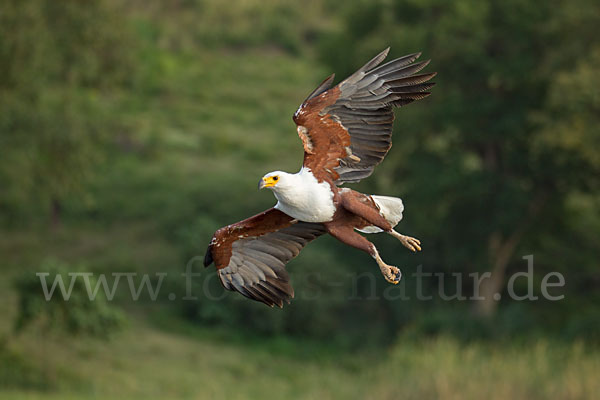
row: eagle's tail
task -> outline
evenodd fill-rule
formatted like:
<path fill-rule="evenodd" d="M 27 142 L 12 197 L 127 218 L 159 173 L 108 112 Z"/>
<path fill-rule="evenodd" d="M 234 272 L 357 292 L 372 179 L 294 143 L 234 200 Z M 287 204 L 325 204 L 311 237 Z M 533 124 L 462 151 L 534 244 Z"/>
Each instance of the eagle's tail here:
<path fill-rule="evenodd" d="M 372 195 L 371 197 L 378 207 L 381 215 L 394 227 L 399 223 L 402 218 L 404 208 L 402 200 L 399 198 L 384 196 Z M 373 226 L 368 226 L 358 230 L 364 233 L 379 233 L 383 231 L 380 228 Z"/>

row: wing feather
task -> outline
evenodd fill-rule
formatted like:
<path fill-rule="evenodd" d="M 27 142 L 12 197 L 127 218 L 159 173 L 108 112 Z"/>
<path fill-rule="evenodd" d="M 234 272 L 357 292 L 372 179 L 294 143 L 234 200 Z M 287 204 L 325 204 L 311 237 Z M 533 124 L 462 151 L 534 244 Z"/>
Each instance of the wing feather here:
<path fill-rule="evenodd" d="M 393 109 L 427 97 L 434 84 L 429 82 L 437 73 L 419 73 L 428 65 L 429 61 L 416 62 L 422 53 L 414 53 L 390 61 L 380 65 L 388 53 L 389 47 L 375 57 L 349 77 L 334 87 L 329 89 L 333 78 L 329 77 L 305 100 L 294 115 L 294 120 L 298 126 L 298 133 L 304 145 L 304 167 L 309 168 L 319 181 L 328 180 L 340 185 L 347 182 L 356 182 L 369 176 L 377 165 L 382 161 L 391 147 L 394 116 Z"/>
<path fill-rule="evenodd" d="M 219 229 L 214 236 L 205 258 L 205 267 L 214 260 L 222 285 L 229 290 L 235 290 L 247 297 L 270 306 L 276 305 L 281 307 L 295 295 L 293 289 L 289 282 L 289 275 L 285 268 L 285 264 L 298 255 L 305 245 L 324 233 L 325 229 L 322 224 L 314 223 L 300 222 L 273 208 L 241 222 Z"/>

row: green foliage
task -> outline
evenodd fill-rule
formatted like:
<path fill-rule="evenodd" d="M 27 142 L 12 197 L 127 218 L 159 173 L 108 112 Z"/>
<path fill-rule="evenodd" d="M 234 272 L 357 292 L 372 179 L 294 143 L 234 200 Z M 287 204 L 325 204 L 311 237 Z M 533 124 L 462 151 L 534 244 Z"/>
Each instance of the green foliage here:
<path fill-rule="evenodd" d="M 58 3 L 35 1 L 3 3 L 6 33 L 0 41 L 3 54 L 21 54 L 4 65 L 1 129 L 4 150 L 0 175 L 7 184 L 0 203 L 3 219 L 15 223 L 47 215 L 47 202 L 55 200 L 70 225 L 60 242 L 64 250 L 81 225 L 99 230 L 92 238 L 82 235 L 79 247 L 86 249 L 98 241 L 111 250 L 74 253 L 72 259 L 99 270 L 170 271 L 169 288 L 181 298 L 186 289 L 179 275 L 188 259 L 202 255 L 214 229 L 264 210 L 274 202 L 268 193 L 255 194 L 255 179 L 271 169 L 296 170 L 302 159 L 290 115 L 314 85 L 333 70 L 342 78 L 379 50 L 391 44 L 393 56 L 421 50 L 439 73 L 432 97 L 398 111 L 394 148 L 372 178 L 358 186 L 359 191 L 403 196 L 407 209 L 401 229 L 422 238 L 427 250 L 417 256 L 403 253 L 394 241 L 372 236 L 387 261 L 402 267 L 406 277 L 420 263 L 430 272 L 468 272 L 489 270 L 500 248 L 517 232 L 520 236 L 505 273 L 522 270 L 521 254 L 535 253 L 537 273 L 558 270 L 567 276 L 568 295 L 558 316 L 544 319 L 556 306 L 546 302 L 514 312 L 507 301 L 492 322 L 478 322 L 454 317 L 453 305 L 397 300 L 364 300 L 372 295 L 372 284 L 363 279 L 357 287 L 350 277 L 374 270 L 369 257 L 349 251 L 332 240 L 320 239 L 289 266 L 298 298 L 283 312 L 272 311 L 230 292 L 217 302 L 223 292 L 214 276 L 209 281 L 210 296 L 203 295 L 204 278 L 215 271 L 205 269 L 194 290 L 201 300 L 168 302 L 177 313 L 199 324 L 240 329 L 259 334 L 308 336 L 362 343 L 368 328 L 370 341 L 388 340 L 406 326 L 421 333 L 451 331 L 459 337 L 511 338 L 518 332 L 545 330 L 571 339 L 584 323 L 569 322 L 574 310 L 589 302 L 582 290 L 599 254 L 592 240 L 600 225 L 597 209 L 597 93 L 593 90 L 597 72 L 597 50 L 592 43 L 581 39 L 595 32 L 594 13 L 580 12 L 587 1 L 537 5 L 515 0 L 510 2 L 368 1 L 340 5 L 316 1 L 302 5 L 249 1 L 230 6 L 217 1 L 131 4 L 108 1 Z M 388 288 L 375 273 L 375 295 Z M 565 234 L 576 238 L 577 245 L 563 245 Z M 319 68 L 313 57 L 315 51 L 328 68 Z M 425 290 L 437 291 L 436 279 L 431 279 Z M 568 275 L 574 264 L 583 275 Z M 470 303 L 457 304 L 459 316 Z M 467 296 L 473 287 L 466 282 L 463 291 Z M 349 301 L 357 289 L 361 299 Z M 16 51 L 30 45 L 30 52 Z M 335 18 L 323 17 L 336 10 Z"/>
<path fill-rule="evenodd" d="M 360 186 L 365 190 L 399 194 L 404 197 L 411 228 L 427 239 L 427 248 L 437 250 L 424 252 L 425 265 L 432 271 L 457 271 L 492 270 L 496 279 L 493 293 L 502 291 L 507 271 L 517 271 L 520 255 L 532 253 L 539 257 L 538 270 L 563 272 L 580 251 L 588 254 L 576 269 L 589 272 L 597 270 L 597 251 L 589 251 L 596 239 L 596 228 L 584 229 L 569 203 L 576 197 L 584 196 L 590 201 L 597 199 L 600 183 L 597 80 L 600 75 L 597 44 L 590 38 L 598 35 L 598 4 L 587 0 L 534 3 L 519 0 L 486 2 L 466 0 L 452 2 L 409 0 L 390 3 L 385 1 L 362 2 L 355 7 L 347 7 L 344 22 L 338 33 L 322 40 L 320 57 L 335 70 L 355 69 L 358 61 L 349 66 L 347 60 L 365 60 L 387 45 L 391 45 L 393 54 L 424 50 L 424 59 L 432 58 L 431 70 L 439 72 L 431 98 L 398 111 L 393 153 L 379 169 L 373 180 Z M 576 234 L 582 242 L 559 243 Z M 588 216 L 596 220 L 597 212 L 592 211 Z"/>
<path fill-rule="evenodd" d="M 18 282 L 0 294 L 0 309 L 17 318 L 20 334 L 0 350 L 0 383 L 11 387 L 55 388 L 64 377 L 52 368 L 72 370 L 94 386 L 91 397 L 262 397 L 275 389 L 284 397 L 397 398 L 399 385 L 405 398 L 584 398 L 597 391 L 597 353 L 575 342 L 598 343 L 598 233 L 600 229 L 598 99 L 600 11 L 595 0 L 532 2 L 525 1 L 425 0 L 335 2 L 327 0 L 284 3 L 274 0 L 87 1 L 11 0 L 0 3 L 0 252 L 8 282 Z M 369 256 L 321 237 L 288 266 L 297 297 L 284 310 L 270 309 L 222 289 L 213 270 L 199 267 L 212 232 L 274 205 L 271 194 L 256 191 L 256 180 L 269 170 L 298 170 L 303 154 L 290 116 L 314 86 L 333 71 L 340 80 L 388 45 L 393 57 L 420 50 L 439 74 L 431 97 L 397 111 L 393 150 L 372 177 L 354 188 L 361 191 L 403 197 L 407 209 L 399 230 L 422 239 L 424 252 L 411 255 L 390 238 L 371 234 L 386 262 L 402 267 L 407 292 L 414 295 L 415 281 L 410 275 L 418 264 L 427 272 L 463 273 L 463 295 L 473 292 L 467 274 L 491 270 L 506 244 L 516 239 L 500 277 L 525 269 L 521 255 L 534 254 L 536 285 L 547 271 L 560 271 L 566 278 L 563 301 L 512 302 L 500 283 L 498 309 L 486 319 L 471 312 L 475 303 L 383 299 L 389 289 Z M 39 279 L 27 264 L 64 276 L 84 265 L 93 272 L 168 272 L 158 303 L 132 303 L 119 292 L 116 308 L 101 296 L 91 303 L 80 279 L 69 302 L 44 300 Z M 122 308 L 135 315 L 127 340 L 86 342 L 85 336 L 107 336 L 123 324 Z M 171 317 L 160 329 L 186 325 L 183 335 L 170 335 L 145 325 L 146 313 L 158 314 Z M 180 275 L 195 256 L 194 270 L 202 275 L 191 283 L 196 301 L 182 300 L 187 288 Z M 50 213 L 59 213 L 64 225 L 50 229 L 45 221 Z M 424 292 L 436 293 L 439 285 L 436 278 L 425 280 Z M 380 354 L 389 349 L 380 359 L 359 352 L 365 349 Z M 39 333 L 56 332 L 39 345 Z M 323 355 L 322 347 L 331 348 L 333 362 Z M 319 341 L 317 351 L 303 340 Z M 45 264 L 49 256 L 66 262 Z M 341 357 L 351 349 L 352 360 Z"/>
<path fill-rule="evenodd" d="M 5 339 L 0 339 L 0 388 L 14 388 L 42 390 L 46 390 L 52 387 L 51 379 L 44 374 L 43 370 L 33 361 L 27 358 L 22 354 L 9 347 Z"/>
<path fill-rule="evenodd" d="M 76 279 L 68 296 L 64 297 L 60 287 L 56 285 L 51 297 L 47 298 L 44 292 L 40 277 L 36 274 L 28 272 L 23 274 L 15 281 L 15 287 L 19 300 L 19 310 L 15 324 L 15 331 L 20 332 L 30 325 L 34 325 L 38 329 L 62 332 L 75 335 L 88 335 L 106 338 L 115 332 L 123 328 L 126 322 L 125 315 L 118 309 L 108 303 L 104 293 L 100 290 L 95 298 L 91 301 L 85 282 L 81 279 Z M 52 261 L 48 261 L 40 265 L 39 272 L 50 274 L 45 277 L 49 295 L 56 279 L 62 279 L 64 288 L 68 291 L 73 278 L 69 276 L 69 272 L 77 272 L 72 266 Z M 98 283 L 94 276 L 89 276 L 89 283 L 92 290 L 96 287 Z"/>
<path fill-rule="evenodd" d="M 388 0 L 281 2 L 274 0 L 185 0 L 162 2 L 107 0 L 11 0 L 0 2 L 0 252 L 5 283 L 0 282 L 0 338 L 0 388 L 0 398 L 263 398 L 274 391 L 285 398 L 593 398 L 598 389 L 599 306 L 598 273 L 600 218 L 599 46 L 600 22 L 597 1 Z M 303 154 L 290 115 L 316 84 L 334 71 L 339 81 L 387 45 L 393 57 L 419 51 L 433 62 L 427 70 L 439 72 L 431 97 L 397 111 L 393 150 L 372 177 L 354 188 L 361 191 L 403 197 L 407 209 L 399 230 L 422 239 L 424 252 L 410 255 L 392 238 L 370 235 L 385 260 L 402 268 L 408 300 L 383 298 L 391 290 L 370 257 L 324 237 L 309 246 L 288 267 L 297 298 L 282 310 L 269 308 L 222 289 L 212 267 L 204 270 L 200 262 L 213 231 L 273 205 L 272 195 L 256 191 L 256 180 L 269 170 L 298 170 Z M 501 281 L 497 310 L 486 318 L 472 312 L 474 301 L 414 300 L 416 281 L 410 274 L 420 264 L 425 272 L 463 273 L 462 295 L 474 291 L 467 274 L 491 270 L 513 237 L 515 244 L 499 277 L 524 270 L 523 254 L 535 254 L 535 287 L 546 272 L 557 271 L 565 275 L 564 301 L 511 302 Z M 59 290 L 46 302 L 37 272 L 51 272 L 46 281 L 82 270 L 97 272 L 168 272 L 157 302 L 132 302 L 119 290 L 112 304 L 100 293 L 91 302 L 82 279 L 77 279 L 69 301 L 63 301 Z M 195 301 L 186 300 L 185 265 L 191 261 L 199 276 L 191 282 Z M 424 293 L 437 293 L 439 281 L 433 277 L 424 281 Z M 121 330 L 126 321 L 124 310 L 132 317 L 117 341 L 98 340 Z M 62 220 L 62 226 L 48 227 L 48 215 Z M 450 274 L 444 286 L 453 292 Z"/>
<path fill-rule="evenodd" d="M 3 61 L 0 67 L 0 147 L 11 151 L 3 151 L 3 161 L 0 165 L 0 180 L 4 189 L 0 198 L 0 209 L 5 210 L 13 223 L 18 215 L 21 221 L 33 209 L 48 209 L 48 204 L 52 203 L 56 213 L 60 213 L 60 205 L 67 196 L 81 192 L 81 184 L 88 179 L 93 167 L 102 156 L 101 148 L 114 125 L 109 116 L 110 95 L 118 88 L 124 87 L 134 72 L 130 56 L 127 50 L 130 40 L 118 10 L 103 0 L 95 0 L 90 2 L 38 0 L 14 1 L 2 2 L 0 9 L 0 54 Z"/>
<path fill-rule="evenodd" d="M 542 127 L 542 131 L 534 143 L 537 152 L 542 154 L 546 153 L 558 158 L 555 162 L 563 164 L 565 172 L 558 177 L 561 181 L 557 183 L 562 188 L 571 185 L 566 181 L 571 181 L 587 190 L 598 190 L 598 182 L 588 178 L 588 174 L 592 174 L 596 177 L 600 168 L 600 152 L 596 149 L 600 148 L 600 95 L 596 89 L 600 83 L 600 75 L 597 70 L 600 63 L 600 46 L 596 46 L 589 49 L 590 54 L 556 75 L 549 90 L 546 102 L 547 113 L 539 113 L 534 116 Z"/>

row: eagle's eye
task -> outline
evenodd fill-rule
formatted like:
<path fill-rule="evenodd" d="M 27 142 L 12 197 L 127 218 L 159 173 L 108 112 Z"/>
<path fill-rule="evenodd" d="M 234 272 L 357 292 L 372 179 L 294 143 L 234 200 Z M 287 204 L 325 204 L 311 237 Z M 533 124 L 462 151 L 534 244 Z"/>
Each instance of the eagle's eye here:
<path fill-rule="evenodd" d="M 278 181 L 279 179 L 279 177 L 278 176 L 274 176 L 273 179 L 274 181 Z"/>

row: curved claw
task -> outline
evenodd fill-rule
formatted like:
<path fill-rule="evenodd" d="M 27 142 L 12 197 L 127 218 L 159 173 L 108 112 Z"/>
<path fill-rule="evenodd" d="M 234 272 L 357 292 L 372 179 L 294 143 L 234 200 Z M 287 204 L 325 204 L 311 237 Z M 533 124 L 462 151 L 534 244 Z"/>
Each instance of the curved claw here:
<path fill-rule="evenodd" d="M 397 284 L 401 281 L 402 274 L 399 268 L 392 266 L 388 266 L 388 270 L 384 273 L 384 277 L 388 283 Z"/>
<path fill-rule="evenodd" d="M 374 257 L 385 279 L 390 283 L 394 284 L 398 284 L 401 280 L 402 274 L 399 268 L 386 264 L 381 258 L 376 250 L 375 251 Z"/>
<path fill-rule="evenodd" d="M 409 236 L 403 235 L 393 230 L 389 233 L 397 238 L 402 244 L 410 250 L 414 252 L 421 251 L 420 240 L 417 239 Z"/>

